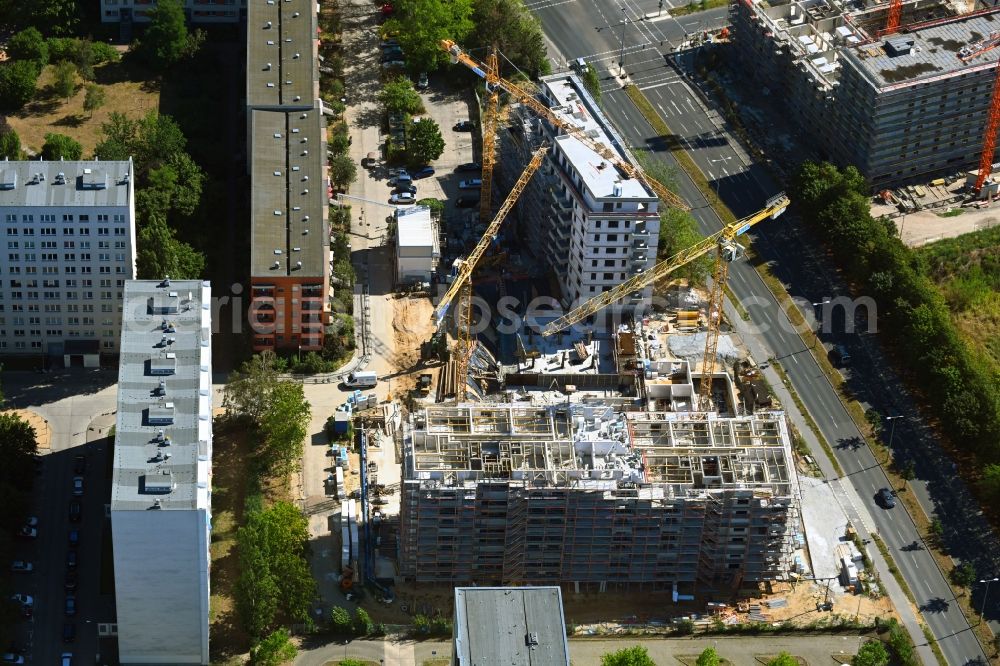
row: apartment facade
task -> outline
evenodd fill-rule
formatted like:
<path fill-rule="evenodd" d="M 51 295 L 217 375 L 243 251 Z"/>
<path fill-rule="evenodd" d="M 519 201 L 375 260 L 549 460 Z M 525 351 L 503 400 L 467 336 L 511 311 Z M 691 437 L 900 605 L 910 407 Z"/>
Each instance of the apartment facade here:
<path fill-rule="evenodd" d="M 183 7 L 186 19 L 194 24 L 227 23 L 235 23 L 241 18 L 246 18 L 247 0 L 184 0 Z M 156 6 L 156 0 L 100 0 L 102 23 L 119 23 L 123 22 L 148 23 Z"/>
<path fill-rule="evenodd" d="M 547 158 L 522 195 L 518 210 L 520 217 L 519 230 L 527 248 L 543 260 L 557 278 L 562 306 L 567 309 L 614 287 L 655 264 L 659 229 L 659 199 L 639 181 L 626 175 L 586 145 L 521 109 L 514 116 L 514 124 L 501 133 L 501 185 L 508 190 L 527 163 L 527 156 L 545 141 L 551 145 Z M 541 99 L 560 117 L 583 128 L 593 141 L 603 144 L 634 165 L 634 158 L 577 76 L 561 74 L 541 78 Z M 601 319 L 610 314 L 649 305 L 653 289 L 649 286 L 596 316 Z"/>
<path fill-rule="evenodd" d="M 429 408 L 418 414 L 404 431 L 404 466 L 401 496 L 400 576 L 413 582 L 489 585 L 557 584 L 574 590 L 665 589 L 688 593 L 714 585 L 737 586 L 785 578 L 790 568 L 797 511 L 795 472 L 783 414 L 777 412 L 746 417 L 719 417 L 713 414 L 656 412 L 619 414 L 602 405 L 535 407 L 494 404 Z"/>
<path fill-rule="evenodd" d="M 800 136 L 837 163 L 855 165 L 876 189 L 929 180 L 978 167 L 999 51 L 990 48 L 970 57 L 969 53 L 995 32 L 994 23 L 1000 10 L 992 8 L 960 15 L 943 2 L 904 2 L 902 22 L 907 31 L 879 38 L 886 21 L 886 4 L 868 5 L 848 12 L 820 0 L 798 0 L 765 3 L 758 0 L 738 0 L 731 3 L 730 14 L 737 57 L 749 78 L 769 88 L 774 98 L 783 100 L 789 116 L 800 128 Z"/>
<path fill-rule="evenodd" d="M 209 624 L 212 443 L 211 332 L 211 287 L 207 281 L 132 281 L 126 282 L 118 384 L 118 403 L 111 497 L 111 513 L 119 655 L 122 664 L 209 664 Z"/>
<path fill-rule="evenodd" d="M 330 317 L 330 275 L 328 201 L 329 182 L 326 163 L 326 127 L 322 104 L 318 98 L 317 5 L 307 0 L 250 0 L 247 43 L 247 81 L 248 163 L 251 181 L 251 300 L 249 315 L 254 351 L 282 349 L 314 352 L 322 349 L 325 327 Z"/>
<path fill-rule="evenodd" d="M 37 356 L 40 367 L 71 365 L 99 367 L 101 357 L 118 354 L 122 317 L 122 295 L 125 282 L 135 278 L 135 212 L 132 160 L 126 161 L 8 161 L 0 162 L 0 215 L 7 250 L 0 255 L 0 355 L 12 354 Z"/>

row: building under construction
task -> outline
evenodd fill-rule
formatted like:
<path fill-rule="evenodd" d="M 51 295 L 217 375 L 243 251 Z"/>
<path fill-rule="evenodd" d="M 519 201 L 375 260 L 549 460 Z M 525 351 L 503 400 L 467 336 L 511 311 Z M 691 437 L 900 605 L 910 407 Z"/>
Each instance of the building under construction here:
<path fill-rule="evenodd" d="M 802 136 L 839 163 L 855 165 L 876 188 L 929 180 L 978 166 L 1000 50 L 1000 8 L 973 11 L 938 0 L 917 0 L 902 3 L 898 30 L 885 30 L 890 21 L 888 3 L 875 3 L 868 0 L 733 0 L 730 9 L 736 52 L 734 61 L 746 68 L 749 78 L 787 106 L 788 116 L 797 120 Z"/>
<path fill-rule="evenodd" d="M 705 412 L 621 412 L 601 404 L 566 404 L 554 406 L 490 404 L 431 407 L 414 414 L 404 428 L 404 463 L 401 503 L 400 575 L 411 582 L 450 584 L 559 584 L 574 590 L 661 589 L 684 595 L 714 587 L 733 587 L 784 578 L 789 570 L 797 515 L 797 482 L 783 412 L 726 418 Z"/>

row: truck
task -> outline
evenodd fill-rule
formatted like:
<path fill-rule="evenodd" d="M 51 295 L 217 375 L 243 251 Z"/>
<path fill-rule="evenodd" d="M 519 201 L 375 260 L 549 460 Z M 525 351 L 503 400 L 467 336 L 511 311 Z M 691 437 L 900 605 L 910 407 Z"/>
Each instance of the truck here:
<path fill-rule="evenodd" d="M 350 373 L 344 381 L 344 385 L 349 388 L 374 388 L 378 382 L 377 374 L 373 371 L 361 371 Z"/>

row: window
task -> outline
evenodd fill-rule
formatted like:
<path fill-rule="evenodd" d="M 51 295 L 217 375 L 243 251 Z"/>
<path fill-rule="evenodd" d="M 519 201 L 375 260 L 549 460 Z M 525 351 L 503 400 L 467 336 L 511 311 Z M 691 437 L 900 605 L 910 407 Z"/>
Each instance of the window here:
<path fill-rule="evenodd" d="M 33 215 L 22 215 L 22 222 L 24 222 L 29 223 L 34 221 L 33 219 Z"/>
<path fill-rule="evenodd" d="M 603 276 L 603 280 L 613 280 L 614 278 L 614 274 L 612 273 L 604 273 Z"/>
<path fill-rule="evenodd" d="M 7 228 L 7 235 L 10 236 L 14 236 L 18 235 L 18 230 L 17 228 L 9 227 L 11 228 Z"/>
<path fill-rule="evenodd" d="M 105 236 L 109 235 L 109 228 L 105 227 L 99 227 L 98 230 L 98 235 L 101 236 Z"/>
<path fill-rule="evenodd" d="M 45 227 L 47 228 L 41 228 L 40 235 L 45 236 L 52 236 L 56 235 L 56 228 Z"/>
<path fill-rule="evenodd" d="M 613 267 L 615 263 L 615 260 L 611 259 L 608 259 L 604 260 L 604 266 L 607 267 Z"/>
<path fill-rule="evenodd" d="M 71 227 L 64 227 L 63 230 L 63 235 L 74 235 L 75 233 L 75 229 Z"/>
<path fill-rule="evenodd" d="M 89 220 L 89 215 L 85 215 L 83 214 L 79 216 L 79 221 L 82 222 L 88 222 Z"/>
<path fill-rule="evenodd" d="M 15 241 L 12 241 L 8 242 L 8 249 L 18 249 L 19 244 Z"/>
<path fill-rule="evenodd" d="M 617 220 L 612 220 L 610 221 L 609 222 L 609 228 L 616 229 L 619 227 L 619 221 Z"/>
<path fill-rule="evenodd" d="M 601 235 L 599 234 L 594 234 L 593 237 L 593 241 L 596 242 L 600 242 L 601 238 Z"/>
<path fill-rule="evenodd" d="M 70 214 L 63 214 L 62 217 L 62 221 L 65 222 L 70 222 L 74 221 L 74 216 Z"/>
<path fill-rule="evenodd" d="M 597 267 L 598 263 L 598 262 L 596 259 L 591 261 L 591 267 Z"/>
<path fill-rule="evenodd" d="M 607 240 L 611 242 L 617 242 L 618 238 L 618 234 L 610 234 L 607 236 Z"/>
<path fill-rule="evenodd" d="M 100 222 L 108 222 L 110 217 L 106 214 L 98 214 L 97 217 L 97 221 Z"/>
<path fill-rule="evenodd" d="M 126 234 L 126 229 L 123 227 L 115 227 L 114 232 L 115 236 L 125 236 Z"/>

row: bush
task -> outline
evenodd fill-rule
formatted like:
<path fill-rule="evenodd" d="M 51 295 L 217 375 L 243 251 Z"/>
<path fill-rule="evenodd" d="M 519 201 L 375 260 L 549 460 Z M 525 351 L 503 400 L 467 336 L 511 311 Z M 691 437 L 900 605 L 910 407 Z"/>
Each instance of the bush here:
<path fill-rule="evenodd" d="M 357 633 L 361 635 L 369 635 L 373 633 L 375 629 L 375 625 L 368 613 L 364 609 L 359 607 L 355 611 L 354 624 L 354 628 Z"/>
<path fill-rule="evenodd" d="M 426 635 L 430 633 L 430 619 L 421 614 L 418 614 L 413 616 L 413 633 L 420 635 Z"/>
<path fill-rule="evenodd" d="M 32 26 L 14 35 L 10 40 L 6 48 L 8 55 L 16 60 L 29 60 L 38 63 L 39 67 L 44 67 L 49 61 L 49 51 L 45 40 L 37 29 Z"/>
<path fill-rule="evenodd" d="M 333 631 L 341 635 L 345 635 L 350 634 L 353 626 L 349 612 L 343 607 L 336 606 L 331 609 L 330 618 Z"/>
<path fill-rule="evenodd" d="M 49 133 L 45 135 L 45 142 L 42 148 L 42 156 L 45 160 L 56 161 L 62 159 L 75 161 L 82 159 L 82 147 L 80 143 L 68 136 L 56 133 Z"/>
<path fill-rule="evenodd" d="M 39 68 L 36 62 L 24 60 L 0 62 L 0 105 L 9 110 L 19 110 L 35 96 L 37 81 L 39 74 Z"/>
<path fill-rule="evenodd" d="M 694 633 L 694 623 L 689 619 L 682 619 L 675 623 L 675 633 L 679 635 L 690 635 Z"/>

